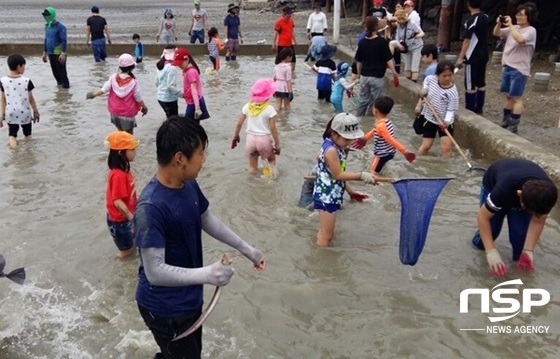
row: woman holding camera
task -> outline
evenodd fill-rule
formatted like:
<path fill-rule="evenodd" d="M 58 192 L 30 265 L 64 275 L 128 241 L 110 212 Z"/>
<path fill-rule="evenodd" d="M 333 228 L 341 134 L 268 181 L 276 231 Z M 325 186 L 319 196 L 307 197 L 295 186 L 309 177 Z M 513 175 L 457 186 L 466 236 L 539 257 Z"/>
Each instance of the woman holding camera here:
<path fill-rule="evenodd" d="M 417 82 L 419 74 L 419 66 L 421 58 L 421 50 L 423 46 L 423 42 L 422 38 L 425 34 L 417 23 L 410 21 L 405 10 L 397 10 L 394 15 L 397 21 L 396 35 L 396 39 L 391 41 L 390 44 L 391 51 L 393 54 L 396 47 L 399 50 L 405 63 L 405 77 L 415 82 Z"/>

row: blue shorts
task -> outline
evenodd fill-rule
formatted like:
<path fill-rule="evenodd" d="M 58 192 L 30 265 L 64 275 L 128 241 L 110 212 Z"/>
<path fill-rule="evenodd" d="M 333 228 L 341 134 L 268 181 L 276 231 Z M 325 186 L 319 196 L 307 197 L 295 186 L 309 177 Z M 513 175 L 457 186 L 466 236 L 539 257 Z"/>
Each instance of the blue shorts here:
<path fill-rule="evenodd" d="M 110 232 L 115 244 L 119 250 L 127 250 L 133 247 L 133 225 L 131 221 L 116 222 L 112 221 L 107 217 L 107 224 Z"/>
<path fill-rule="evenodd" d="M 320 201 L 316 200 L 313 200 L 313 209 L 316 210 L 322 211 L 326 211 L 329 213 L 334 213 L 341 208 L 339 204 L 334 204 L 324 203 Z"/>
<path fill-rule="evenodd" d="M 510 97 L 518 98 L 522 97 L 528 78 L 529 77 L 524 75 L 514 68 L 506 65 L 503 68 L 502 75 L 500 92 L 504 93 L 508 93 Z"/>
<path fill-rule="evenodd" d="M 207 109 L 204 98 L 202 97 L 199 99 L 200 109 L 202 112 L 202 114 L 198 120 L 198 121 L 210 118 L 210 116 Z M 186 113 L 185 112 L 185 117 L 191 119 L 196 119 L 194 118 L 195 112 L 195 105 L 193 104 L 187 104 Z"/>
<path fill-rule="evenodd" d="M 495 241 L 499 235 L 501 231 L 505 217 L 507 216 L 510 241 L 512 248 L 512 260 L 517 261 L 522 253 L 528 229 L 532 216 L 531 212 L 516 208 L 505 208 L 494 214 L 490 221 L 493 240 Z M 485 250 L 478 230 L 472 239 L 472 243 L 477 249 Z M 482 186 L 480 194 L 480 205 L 483 206 L 489 193 L 487 189 Z"/>

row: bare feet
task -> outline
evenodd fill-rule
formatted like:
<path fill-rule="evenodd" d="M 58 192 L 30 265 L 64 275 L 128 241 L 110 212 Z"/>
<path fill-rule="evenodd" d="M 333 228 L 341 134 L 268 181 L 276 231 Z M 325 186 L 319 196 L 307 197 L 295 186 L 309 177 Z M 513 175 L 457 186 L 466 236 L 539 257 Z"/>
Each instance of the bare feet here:
<path fill-rule="evenodd" d="M 132 248 L 125 250 L 119 250 L 117 253 L 117 258 L 122 259 L 123 259 L 135 253 L 135 249 L 133 246 Z"/>

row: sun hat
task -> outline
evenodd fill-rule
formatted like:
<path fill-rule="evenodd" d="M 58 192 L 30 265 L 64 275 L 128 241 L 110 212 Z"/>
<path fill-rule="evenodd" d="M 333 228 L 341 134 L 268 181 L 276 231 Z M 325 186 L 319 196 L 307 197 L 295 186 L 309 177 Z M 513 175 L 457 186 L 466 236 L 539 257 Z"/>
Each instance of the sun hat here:
<path fill-rule="evenodd" d="M 228 10 L 226 11 L 230 12 L 231 10 L 236 8 L 239 9 L 239 6 L 235 5 L 234 3 L 230 3 L 228 6 Z"/>
<path fill-rule="evenodd" d="M 347 113 L 339 113 L 334 117 L 331 125 L 331 129 L 336 132 L 342 137 L 346 139 L 351 140 L 360 138 L 364 136 L 364 132 L 360 129 L 359 125 L 359 121 L 357 117 L 351 114 Z"/>
<path fill-rule="evenodd" d="M 201 4 L 200 0 L 194 0 L 194 5 L 196 6 L 199 5 L 197 6 L 201 5 Z"/>
<path fill-rule="evenodd" d="M 110 149 L 115 150 L 130 150 L 135 149 L 139 145 L 139 141 L 134 136 L 129 133 L 125 131 L 115 131 L 106 136 L 106 141 Z"/>
<path fill-rule="evenodd" d="M 283 8 L 283 13 L 287 15 L 292 15 L 293 13 L 293 9 L 290 7 L 287 6 Z"/>
<path fill-rule="evenodd" d="M 170 49 L 164 49 L 162 55 L 162 57 L 164 57 L 166 61 L 173 61 L 175 57 L 175 53 L 176 49 L 174 48 Z"/>
<path fill-rule="evenodd" d="M 121 55 L 120 56 L 118 60 L 118 66 L 121 67 L 129 67 L 137 64 L 132 56 L 132 55 L 126 53 Z"/>
<path fill-rule="evenodd" d="M 184 61 L 189 59 L 189 53 L 187 49 L 185 48 L 179 48 L 175 49 L 175 52 L 173 60 L 172 65 L 176 66 L 180 66 Z"/>
<path fill-rule="evenodd" d="M 261 78 L 254 83 L 251 88 L 251 92 L 250 101 L 253 102 L 264 102 L 270 99 L 276 91 L 276 86 L 274 80 L 270 78 Z"/>
<path fill-rule="evenodd" d="M 340 77 L 345 77 L 350 67 L 348 63 L 343 61 L 337 65 L 337 75 Z"/>
<path fill-rule="evenodd" d="M 172 9 L 170 8 L 166 8 L 164 11 L 164 15 L 167 14 L 173 14 Z"/>
<path fill-rule="evenodd" d="M 410 0 L 408 0 L 403 3 L 403 7 L 409 6 L 414 7 L 414 2 Z"/>
<path fill-rule="evenodd" d="M 93 5 L 91 8 L 91 12 L 94 13 L 99 13 L 99 7 L 97 5 Z"/>

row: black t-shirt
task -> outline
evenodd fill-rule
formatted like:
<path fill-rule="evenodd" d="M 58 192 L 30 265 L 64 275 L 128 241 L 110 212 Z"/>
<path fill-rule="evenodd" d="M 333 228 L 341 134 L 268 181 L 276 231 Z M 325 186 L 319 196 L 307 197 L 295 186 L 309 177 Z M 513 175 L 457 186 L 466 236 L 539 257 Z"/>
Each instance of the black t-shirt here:
<path fill-rule="evenodd" d="M 465 56 L 467 63 L 476 64 L 485 64 L 488 60 L 488 45 L 487 41 L 489 24 L 489 20 L 487 15 L 481 12 L 472 15 L 465 21 L 462 34 L 462 38 L 471 40 L 470 45 Z"/>
<path fill-rule="evenodd" d="M 374 16 L 378 18 L 379 20 L 383 19 L 387 17 L 387 10 L 383 7 L 380 8 L 370 7 L 367 12 L 367 16 Z"/>
<path fill-rule="evenodd" d="M 535 163 L 529 160 L 509 158 L 500 160 L 493 163 L 488 169 L 484 175 L 483 180 L 483 185 L 490 193 L 485 202 L 485 206 L 490 212 L 495 213 L 499 212 L 502 208 L 521 208 L 520 199 L 517 193 L 528 180 L 546 180 L 553 183 L 543 169 Z"/>
<path fill-rule="evenodd" d="M 104 38 L 104 29 L 107 24 L 106 19 L 100 16 L 90 16 L 87 20 L 87 26 L 89 26 L 91 31 L 91 41 Z"/>
<path fill-rule="evenodd" d="M 362 68 L 361 75 L 371 77 L 383 78 L 385 74 L 387 66 L 387 62 L 393 57 L 390 51 L 387 40 L 378 36 L 372 39 L 366 38 L 359 42 L 355 56 L 355 60 L 362 63 Z"/>

